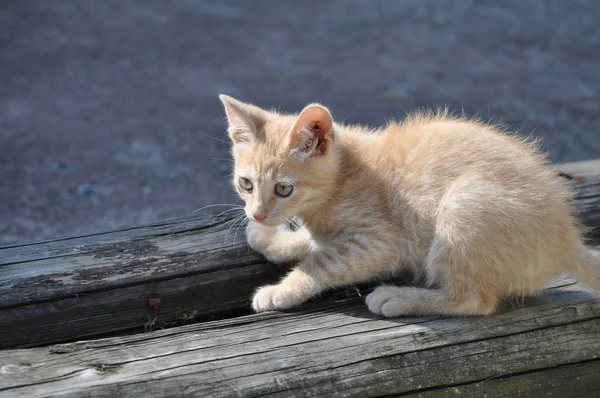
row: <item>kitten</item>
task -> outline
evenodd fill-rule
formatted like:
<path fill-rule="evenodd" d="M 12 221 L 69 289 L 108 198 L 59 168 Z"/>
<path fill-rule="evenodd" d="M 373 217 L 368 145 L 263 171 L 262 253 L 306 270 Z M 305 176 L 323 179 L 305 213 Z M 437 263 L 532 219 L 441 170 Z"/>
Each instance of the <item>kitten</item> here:
<path fill-rule="evenodd" d="M 250 220 L 247 230 L 248 244 L 272 262 L 299 261 L 298 265 L 278 284 L 261 287 L 254 295 L 252 306 L 257 312 L 291 308 L 308 300 L 328 288 L 373 279 L 403 268 L 425 276 L 429 288 L 381 286 L 366 297 L 366 304 L 371 312 L 389 317 L 412 315 L 484 315 L 494 312 L 502 296 L 529 295 L 544 288 L 551 276 L 566 269 L 593 290 L 600 291 L 600 261 L 593 257 L 582 242 L 581 227 L 573 216 L 572 194 L 535 145 L 488 124 L 452 116 L 444 111 L 414 114 L 401 123 L 391 123 L 377 130 L 334 123 L 328 109 L 318 104 L 309 105 L 296 116 L 268 111 L 221 94 L 227 117 L 235 165 L 234 186 L 245 203 L 245 211 Z M 299 228 L 293 232 L 285 226 L 290 219 L 298 220 Z"/>

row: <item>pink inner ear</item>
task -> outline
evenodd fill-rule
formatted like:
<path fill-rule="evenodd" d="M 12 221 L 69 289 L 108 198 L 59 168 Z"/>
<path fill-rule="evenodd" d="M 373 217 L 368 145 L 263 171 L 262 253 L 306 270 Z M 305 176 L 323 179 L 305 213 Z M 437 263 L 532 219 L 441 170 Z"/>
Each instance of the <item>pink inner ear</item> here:
<path fill-rule="evenodd" d="M 320 139 L 324 139 L 325 137 L 325 130 L 319 126 L 319 121 L 315 121 L 313 126 L 311 129 L 315 136 Z"/>
<path fill-rule="evenodd" d="M 251 141 L 250 133 L 246 131 L 242 130 L 236 130 L 231 133 L 232 140 L 233 138 L 234 143 L 246 143 Z"/>
<path fill-rule="evenodd" d="M 303 146 L 303 149 L 308 149 L 312 146 L 314 138 L 318 140 L 317 151 L 321 155 L 326 153 L 333 140 L 332 121 L 329 112 L 320 106 L 311 106 L 303 111 L 299 117 L 293 129 L 292 136 L 292 140 Z M 306 136 L 307 130 L 313 136 L 310 138 Z"/>

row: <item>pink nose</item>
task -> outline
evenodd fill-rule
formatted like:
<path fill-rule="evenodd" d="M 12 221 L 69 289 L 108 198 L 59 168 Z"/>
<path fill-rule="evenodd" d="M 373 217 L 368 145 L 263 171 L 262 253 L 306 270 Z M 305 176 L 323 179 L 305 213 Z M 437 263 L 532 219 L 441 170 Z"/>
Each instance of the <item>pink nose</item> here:
<path fill-rule="evenodd" d="M 255 220 L 260 222 L 266 218 L 267 216 L 267 214 L 254 214 L 252 215 Z"/>

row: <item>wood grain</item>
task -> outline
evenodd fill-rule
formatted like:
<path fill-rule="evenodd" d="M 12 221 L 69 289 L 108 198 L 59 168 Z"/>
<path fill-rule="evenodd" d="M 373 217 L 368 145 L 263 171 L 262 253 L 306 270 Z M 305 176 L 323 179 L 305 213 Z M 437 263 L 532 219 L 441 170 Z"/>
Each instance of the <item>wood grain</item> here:
<path fill-rule="evenodd" d="M 550 388 L 557 383 L 553 368 L 577 366 L 575 373 L 586 375 L 581 382 L 571 379 L 570 388 L 583 388 L 589 392 L 600 390 L 600 379 L 591 375 L 600 356 L 600 301 L 580 289 L 579 285 L 566 280 L 547 290 L 545 294 L 521 304 L 507 303 L 499 314 L 488 317 L 458 318 L 405 318 L 390 320 L 372 316 L 357 299 L 335 301 L 329 305 L 322 303 L 311 309 L 293 312 L 246 316 L 142 334 L 39 348 L 3 351 L 0 363 L 0 395 L 14 397 L 63 396 L 263 396 L 374 396 L 396 394 L 418 394 L 428 396 L 447 396 L 445 392 L 464 391 L 473 395 L 483 391 L 495 391 L 512 394 L 527 376 Z M 543 387 L 528 386 L 528 391 L 535 395 Z"/>
<path fill-rule="evenodd" d="M 536 398 L 541 397 L 583 397 L 595 398 L 600 396 L 600 384 L 598 380 L 600 373 L 600 360 L 597 359 L 576 364 L 563 365 L 521 374 L 505 376 L 474 383 L 437 388 L 407 395 L 413 397 L 427 398 L 450 397 L 510 397 Z"/>

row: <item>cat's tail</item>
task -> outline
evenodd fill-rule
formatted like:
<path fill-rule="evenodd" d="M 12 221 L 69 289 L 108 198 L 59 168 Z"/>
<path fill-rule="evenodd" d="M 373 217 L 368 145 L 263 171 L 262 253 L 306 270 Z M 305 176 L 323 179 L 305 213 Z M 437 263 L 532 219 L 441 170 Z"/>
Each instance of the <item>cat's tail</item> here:
<path fill-rule="evenodd" d="M 569 270 L 575 278 L 587 289 L 595 293 L 600 294 L 600 253 L 594 253 L 582 244 L 580 249 L 578 252 L 576 261 L 573 268 Z"/>

